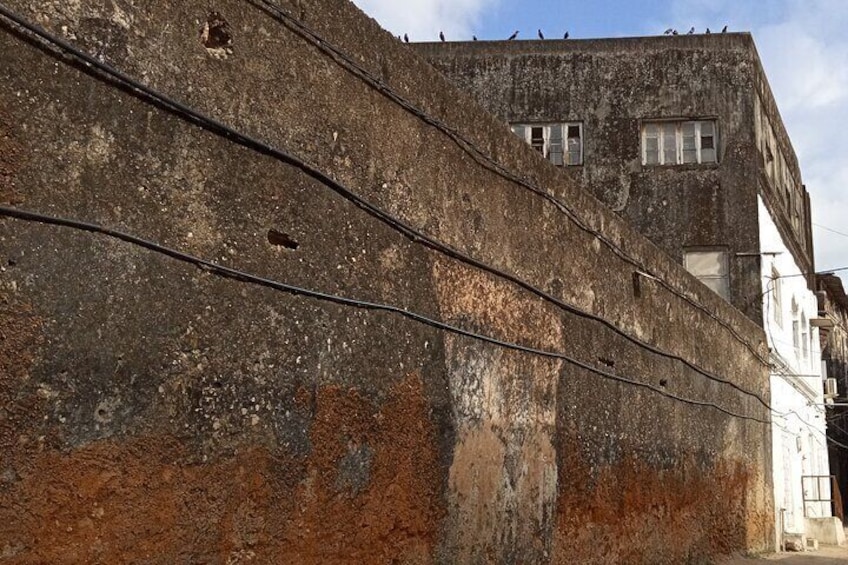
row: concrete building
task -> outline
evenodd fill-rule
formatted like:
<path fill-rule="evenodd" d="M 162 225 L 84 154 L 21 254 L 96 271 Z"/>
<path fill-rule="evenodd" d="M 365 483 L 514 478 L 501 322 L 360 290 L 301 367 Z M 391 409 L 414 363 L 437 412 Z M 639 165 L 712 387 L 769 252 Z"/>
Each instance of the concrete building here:
<path fill-rule="evenodd" d="M 817 275 L 819 317 L 826 321 L 820 329 L 823 369 L 829 381 L 827 388 L 827 400 L 832 404 L 826 408 L 828 421 L 829 452 L 830 472 L 835 477 L 838 487 L 835 499 L 835 513 L 844 520 L 844 503 L 848 498 L 848 300 L 841 279 L 833 274 Z"/>
<path fill-rule="evenodd" d="M 0 555 L 15 563 L 306 563 L 703 563 L 734 552 L 763 551 L 774 544 L 767 356 L 764 328 L 721 299 L 558 168 L 550 166 L 470 97 L 345 0 L 258 2 L 175 2 L 6 0 L 0 22 Z"/>
<path fill-rule="evenodd" d="M 822 503 L 804 504 L 803 477 L 828 472 L 818 329 L 810 322 L 817 318 L 809 200 L 794 153 L 749 33 L 564 41 L 480 42 L 412 45 L 459 87 L 473 94 L 483 106 L 509 124 L 510 129 L 571 178 L 599 198 L 689 270 L 695 276 L 765 329 L 770 350 L 776 532 L 804 533 L 807 529 L 805 518 L 830 514 Z"/>

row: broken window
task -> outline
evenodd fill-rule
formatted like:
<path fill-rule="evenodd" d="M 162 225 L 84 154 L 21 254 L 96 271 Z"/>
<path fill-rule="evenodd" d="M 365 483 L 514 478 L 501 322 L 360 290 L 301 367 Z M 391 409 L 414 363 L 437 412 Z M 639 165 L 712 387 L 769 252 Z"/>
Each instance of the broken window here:
<path fill-rule="evenodd" d="M 686 269 L 703 283 L 726 300 L 729 300 L 729 277 L 727 252 L 723 250 L 692 250 L 684 252 L 684 264 Z"/>
<path fill-rule="evenodd" d="M 642 156 L 643 164 L 650 165 L 662 165 L 712 163 L 717 162 L 717 129 L 715 120 L 697 121 L 668 121 L 644 122 L 642 128 Z"/>
<path fill-rule="evenodd" d="M 569 124 L 567 127 L 567 165 L 582 165 L 582 152 L 583 148 L 582 141 L 582 126 L 579 124 Z"/>
<path fill-rule="evenodd" d="M 701 162 L 716 162 L 715 126 L 714 122 L 709 121 L 701 122 L 700 129 L 700 140 Z"/>
<path fill-rule="evenodd" d="M 556 166 L 565 166 L 582 165 L 583 160 L 582 123 L 555 123 L 553 124 L 514 124 L 510 126 L 513 132 L 542 154 Z"/>
<path fill-rule="evenodd" d="M 541 153 L 544 153 L 545 148 L 544 129 L 543 127 L 530 127 L 530 144 L 532 148 Z"/>

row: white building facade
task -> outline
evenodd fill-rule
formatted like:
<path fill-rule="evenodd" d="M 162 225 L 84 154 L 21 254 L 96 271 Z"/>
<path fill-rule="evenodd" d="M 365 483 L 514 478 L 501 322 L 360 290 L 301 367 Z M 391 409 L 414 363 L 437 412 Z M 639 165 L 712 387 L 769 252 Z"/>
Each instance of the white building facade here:
<path fill-rule="evenodd" d="M 810 535 L 814 529 L 809 520 L 831 516 L 830 502 L 814 502 L 811 500 L 830 498 L 830 482 L 808 478 L 829 476 L 823 380 L 818 329 L 812 324 L 819 314 L 815 293 L 808 288 L 807 279 L 784 242 L 763 200 L 759 197 L 758 207 L 763 289 L 763 322 L 770 350 L 772 423 L 773 473 L 777 539 L 781 540 L 786 533 Z"/>

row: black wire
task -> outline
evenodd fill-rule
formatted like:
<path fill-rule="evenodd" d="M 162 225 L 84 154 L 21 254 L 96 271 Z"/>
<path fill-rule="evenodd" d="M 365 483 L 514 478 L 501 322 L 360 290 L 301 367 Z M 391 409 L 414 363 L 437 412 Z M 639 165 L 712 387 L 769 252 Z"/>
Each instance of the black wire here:
<path fill-rule="evenodd" d="M 583 221 L 567 204 L 525 178 L 509 170 L 486 153 L 458 131 L 430 115 L 396 92 L 381 80 L 311 29 L 269 0 L 247 0 L 247 1 L 320 49 L 353 74 L 361 79 L 369 86 L 382 94 L 415 116 L 447 135 L 465 152 L 486 169 L 534 193 L 555 206 L 561 212 L 567 216 L 579 229 L 597 238 L 622 260 L 649 274 L 665 289 L 707 315 L 726 329 L 741 343 L 764 365 L 768 366 L 768 361 L 728 323 L 718 317 L 703 305 L 690 297 L 653 273 L 644 265 L 609 238 Z"/>
<path fill-rule="evenodd" d="M 845 449 L 848 450 L 848 445 L 845 444 L 838 441 L 831 437 L 826 435 L 825 438 L 826 436 L 827 442 L 828 441 L 837 446 Z"/>
<path fill-rule="evenodd" d="M 780 275 L 775 278 L 782 278 L 805 277 L 811 275 L 819 275 L 817 276 L 832 274 L 836 272 L 839 272 L 848 270 L 848 266 L 831 269 L 827 269 L 820 271 L 803 272 L 795 274 L 785 275 Z"/>
<path fill-rule="evenodd" d="M 768 420 L 733 412 L 711 402 L 690 399 L 676 395 L 650 384 L 634 380 L 600 369 L 559 352 L 546 350 L 507 341 L 461 328 L 393 305 L 360 300 L 301 287 L 255 275 L 215 263 L 128 233 L 87 222 L 52 216 L 0 205 L 0 215 L 27 221 L 72 228 L 104 235 L 118 239 L 196 266 L 207 272 L 234 280 L 356 308 L 387 312 L 405 317 L 428 326 L 516 351 L 564 361 L 572 365 L 613 381 L 647 389 L 667 397 L 687 404 L 712 408 L 732 417 L 768 424 Z"/>
<path fill-rule="evenodd" d="M 845 438 L 848 437 L 848 430 L 847 430 L 840 426 L 835 424 L 832 418 L 826 418 L 826 424 L 828 428 L 834 428 L 842 433 L 838 436 L 841 438 Z M 834 438 L 826 434 L 826 439 L 835 445 L 843 448 L 848 450 L 848 446 L 838 441 Z M 848 413 L 843 411 L 838 415 L 843 415 Z"/>
<path fill-rule="evenodd" d="M 98 60 L 64 40 L 50 34 L 38 26 L 30 23 L 0 5 L 0 14 L 50 44 L 75 57 L 86 65 L 85 69 L 95 71 L 96 75 L 102 78 L 104 74 L 143 100 L 152 101 L 158 106 L 198 126 L 233 142 L 292 166 L 324 185 L 408 238 L 452 258 L 508 281 L 524 289 L 570 313 L 601 324 L 632 343 L 652 353 L 681 363 L 710 380 L 727 385 L 740 392 L 755 398 L 765 407 L 770 409 L 768 403 L 760 396 L 727 379 L 722 378 L 675 354 L 666 352 L 628 333 L 602 317 L 586 312 L 511 274 L 473 258 L 419 231 L 391 215 L 352 191 L 323 172 L 298 157 L 238 131 L 215 119 L 207 116 L 141 83 L 122 72 Z M 534 188 L 541 195 L 558 201 L 540 189 Z"/>

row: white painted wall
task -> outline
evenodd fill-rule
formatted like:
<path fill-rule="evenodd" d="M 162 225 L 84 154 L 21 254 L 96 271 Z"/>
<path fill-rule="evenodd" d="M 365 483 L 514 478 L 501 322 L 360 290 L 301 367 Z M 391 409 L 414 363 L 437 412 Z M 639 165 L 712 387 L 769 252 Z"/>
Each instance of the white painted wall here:
<path fill-rule="evenodd" d="M 806 280 L 780 235 L 762 199 L 758 197 L 763 289 L 770 289 L 764 296 L 764 325 L 771 353 L 770 359 L 775 368 L 771 375 L 771 403 L 774 410 L 772 427 L 773 447 L 773 474 L 778 527 L 781 508 L 785 509 L 785 530 L 794 533 L 805 533 L 802 484 L 801 475 L 829 474 L 828 466 L 821 368 L 821 356 L 817 328 L 811 327 L 809 321 L 818 315 L 816 295 L 807 288 Z M 807 504 L 807 515 L 813 517 L 830 516 L 830 505 L 826 503 Z M 773 268 L 781 278 L 773 279 Z M 827 490 L 822 498 L 830 495 Z"/>

